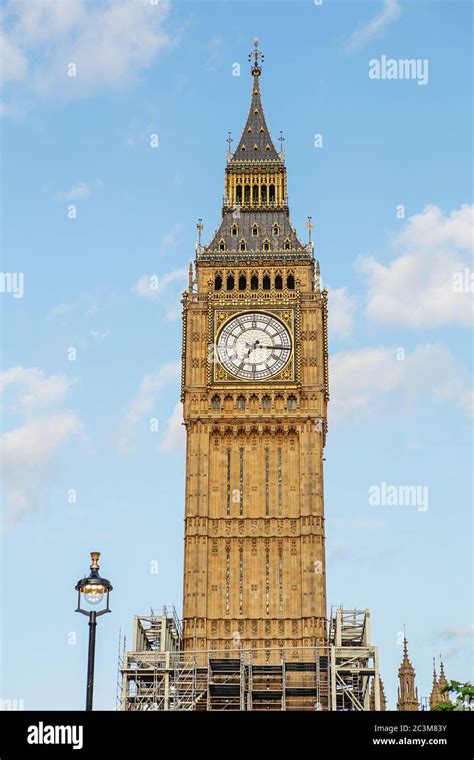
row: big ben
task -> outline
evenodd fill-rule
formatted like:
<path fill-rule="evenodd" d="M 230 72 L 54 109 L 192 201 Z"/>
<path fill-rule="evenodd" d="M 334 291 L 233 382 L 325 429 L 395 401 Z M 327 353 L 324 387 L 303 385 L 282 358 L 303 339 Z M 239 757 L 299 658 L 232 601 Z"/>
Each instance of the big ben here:
<path fill-rule="evenodd" d="M 190 271 L 190 285 L 183 298 L 182 396 L 186 434 L 186 470 L 183 641 L 183 651 L 247 649 L 262 653 L 326 644 L 326 582 L 324 529 L 323 454 L 327 425 L 328 377 L 327 327 L 327 293 L 320 290 L 318 262 L 314 258 L 313 243 L 301 243 L 289 217 L 286 168 L 282 149 L 277 152 L 267 127 L 261 101 L 260 84 L 263 57 L 256 42 L 251 58 L 251 101 L 248 117 L 235 151 L 228 150 L 221 224 L 207 245 L 198 244 L 194 265 Z"/>

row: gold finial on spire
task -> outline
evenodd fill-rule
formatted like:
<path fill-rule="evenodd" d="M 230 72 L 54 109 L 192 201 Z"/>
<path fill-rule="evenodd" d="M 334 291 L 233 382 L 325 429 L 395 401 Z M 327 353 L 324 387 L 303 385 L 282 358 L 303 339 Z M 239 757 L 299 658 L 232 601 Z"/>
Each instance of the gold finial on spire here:
<path fill-rule="evenodd" d="M 198 232 L 198 240 L 199 246 L 201 243 L 201 234 L 204 227 L 202 220 L 202 218 L 199 218 L 197 224 L 196 223 L 196 228 Z"/>
<path fill-rule="evenodd" d="M 226 141 L 228 145 L 227 154 L 227 159 L 229 160 L 232 158 L 231 147 L 233 140 L 231 134 L 231 132 L 228 132 L 228 137 Z"/>
<path fill-rule="evenodd" d="M 284 159 L 284 152 L 283 143 L 285 140 L 284 135 L 283 137 L 283 132 L 284 131 L 280 130 L 280 136 L 278 139 L 280 143 L 280 151 L 279 155 L 282 160 Z"/>
<path fill-rule="evenodd" d="M 259 47 L 259 38 L 255 37 L 253 42 L 254 46 L 254 51 L 251 52 L 248 57 L 250 62 L 251 62 L 253 58 L 253 65 L 251 70 L 253 77 L 261 75 L 261 67 L 258 63 L 263 63 L 264 59 L 264 54 L 260 52 Z"/>

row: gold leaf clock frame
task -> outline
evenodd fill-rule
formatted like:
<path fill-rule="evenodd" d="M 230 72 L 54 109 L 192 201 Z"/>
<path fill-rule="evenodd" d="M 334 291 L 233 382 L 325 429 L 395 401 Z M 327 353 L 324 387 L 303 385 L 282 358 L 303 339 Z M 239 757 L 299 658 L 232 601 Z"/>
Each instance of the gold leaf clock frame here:
<path fill-rule="evenodd" d="M 267 386 L 278 388 L 296 387 L 300 385 L 300 354 L 301 350 L 300 333 L 300 310 L 299 303 L 292 299 L 291 304 L 282 305 L 281 301 L 264 298 L 252 300 L 247 302 L 226 300 L 222 302 L 209 302 L 208 315 L 208 345 L 209 343 L 207 374 L 208 387 L 224 387 L 237 390 L 243 387 L 258 389 Z M 226 323 L 237 315 L 249 312 L 260 312 L 273 316 L 287 327 L 292 341 L 292 349 L 290 359 L 281 371 L 270 379 L 260 381 L 240 379 L 225 370 L 216 358 L 217 335 Z"/>

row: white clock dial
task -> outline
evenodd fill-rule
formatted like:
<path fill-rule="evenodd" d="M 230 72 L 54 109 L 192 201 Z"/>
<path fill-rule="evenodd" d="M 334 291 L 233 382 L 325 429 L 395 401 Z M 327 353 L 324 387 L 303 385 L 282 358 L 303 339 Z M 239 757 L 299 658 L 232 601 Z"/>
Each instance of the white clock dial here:
<path fill-rule="evenodd" d="M 261 313 L 242 313 L 228 321 L 219 333 L 217 343 L 217 350 L 219 361 L 228 372 L 243 380 L 258 381 L 268 379 L 280 372 L 290 359 L 292 346 L 289 331 L 279 320 L 269 314 Z"/>

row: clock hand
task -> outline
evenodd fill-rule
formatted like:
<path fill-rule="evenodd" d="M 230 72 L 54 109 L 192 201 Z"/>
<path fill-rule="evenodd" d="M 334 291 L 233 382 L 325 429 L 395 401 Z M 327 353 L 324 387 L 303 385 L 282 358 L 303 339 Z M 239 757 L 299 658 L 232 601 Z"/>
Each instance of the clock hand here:
<path fill-rule="evenodd" d="M 257 344 L 261 343 L 257 340 L 256 340 L 253 345 L 253 347 L 251 344 L 247 355 L 247 357 L 249 357 L 251 352 L 257 348 Z M 250 345 L 247 342 L 246 341 L 246 346 Z"/>
<path fill-rule="evenodd" d="M 271 346 L 267 345 L 260 345 L 259 348 L 272 349 L 270 350 L 277 349 L 282 350 L 286 350 L 286 351 L 290 350 L 289 347 L 282 346 L 276 345 Z"/>

